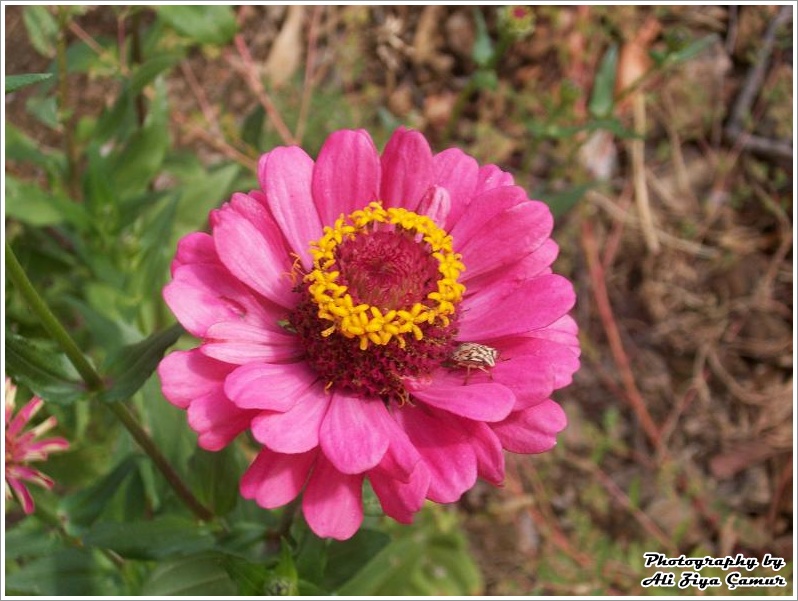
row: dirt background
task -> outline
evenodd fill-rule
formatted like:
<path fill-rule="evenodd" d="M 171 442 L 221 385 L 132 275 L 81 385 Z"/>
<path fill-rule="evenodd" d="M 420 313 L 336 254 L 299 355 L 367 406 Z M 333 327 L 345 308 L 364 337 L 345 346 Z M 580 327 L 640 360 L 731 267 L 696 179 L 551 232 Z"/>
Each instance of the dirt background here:
<path fill-rule="evenodd" d="M 458 503 L 474 554 L 483 570 L 486 594 L 645 594 L 639 581 L 655 572 L 642 567 L 642 552 L 793 557 L 793 333 L 794 329 L 793 210 L 793 22 L 779 6 L 533 7 L 534 31 L 513 41 L 493 68 L 496 86 L 463 94 L 478 67 L 473 52 L 480 35 L 474 7 L 238 7 L 240 32 L 279 109 L 302 104 L 303 81 L 329 110 L 311 107 L 297 116 L 311 148 L 334 126 L 361 126 L 386 131 L 401 122 L 423 130 L 437 150 L 452 145 L 513 172 L 519 184 L 545 199 L 576 203 L 558 217 L 554 236 L 562 250 L 554 269 L 575 281 L 584 362 L 572 386 L 556 393 L 571 421 L 554 452 L 538 457 L 508 457 L 507 483 L 500 490 L 480 483 Z M 168 76 L 174 140 L 211 163 L 233 159 L 251 167 L 258 153 L 235 132 L 260 103 L 243 75 L 247 61 L 232 47 L 197 49 Z M 603 56 L 612 43 L 619 47 L 618 80 L 629 83 L 651 66 L 649 56 L 712 35 L 702 53 L 654 73 L 615 104 L 611 114 L 627 129 L 646 132 L 640 139 L 628 139 L 591 126 L 590 102 Z M 6 7 L 6 73 L 38 72 L 50 63 L 29 45 L 19 7 Z M 71 76 L 70 101 L 78 114 L 97 114 L 119 93 L 110 80 L 82 75 Z M 6 116 L 45 146 L 62 144 L 58 132 L 44 127 L 26 111 L 27 91 L 6 96 Z M 74 38 L 119 35 L 119 19 L 109 9 L 97 6 L 75 20 Z M 497 39 L 499 7 L 481 7 L 488 32 Z M 277 139 L 277 130 L 267 123 L 266 134 Z"/>

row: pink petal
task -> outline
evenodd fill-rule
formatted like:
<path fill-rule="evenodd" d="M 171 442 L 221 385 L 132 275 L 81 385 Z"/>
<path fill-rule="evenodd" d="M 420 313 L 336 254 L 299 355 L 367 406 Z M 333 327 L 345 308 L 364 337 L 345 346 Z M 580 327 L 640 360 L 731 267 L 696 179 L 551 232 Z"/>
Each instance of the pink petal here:
<path fill-rule="evenodd" d="M 35 504 L 30 493 L 24 484 L 15 478 L 7 477 L 6 478 L 6 483 L 10 486 L 21 505 L 25 514 L 31 514 L 35 509 Z"/>
<path fill-rule="evenodd" d="M 59 437 L 55 437 L 29 443 L 24 446 L 24 453 L 20 460 L 23 461 L 40 461 L 46 459 L 50 453 L 66 451 L 69 447 L 69 443 L 65 438 Z"/>
<path fill-rule="evenodd" d="M 331 397 L 324 390 L 322 386 L 317 384 L 304 392 L 299 398 L 293 408 L 283 413 L 262 413 L 253 419 L 251 427 L 254 438 L 274 451 L 282 453 L 300 453 L 308 451 L 319 445 L 319 431 L 330 404 Z"/>
<path fill-rule="evenodd" d="M 514 180 L 511 174 L 502 170 L 494 164 L 483 165 L 479 170 L 476 187 L 475 194 L 479 194 L 499 187 L 510 186 L 514 185 Z"/>
<path fill-rule="evenodd" d="M 524 410 L 511 413 L 507 419 L 500 423 L 491 425 L 505 449 L 517 453 L 539 453 L 547 451 L 554 447 L 556 443 L 556 434 L 563 430 L 567 424 L 567 418 L 561 407 L 552 400 L 547 400 L 539 404 Z"/>
<path fill-rule="evenodd" d="M 458 428 L 465 433 L 476 455 L 479 476 L 496 485 L 500 485 L 504 481 L 505 473 L 504 456 L 501 443 L 499 439 L 488 424 L 467 419 L 455 418 Z"/>
<path fill-rule="evenodd" d="M 385 514 L 401 523 L 412 524 L 414 514 L 420 510 L 423 505 L 430 483 L 430 473 L 425 464 L 421 462 L 416 469 L 411 473 L 407 481 L 401 481 L 391 477 L 390 473 L 378 468 L 369 472 L 369 479 Z"/>
<path fill-rule="evenodd" d="M 380 188 L 381 167 L 378 152 L 369 134 L 362 130 L 338 130 L 329 136 L 320 150 L 314 169 L 312 179 L 312 193 L 322 225 L 332 225 L 340 215 L 347 215 L 355 210 L 363 208 L 371 202 L 377 200 Z"/>
<path fill-rule="evenodd" d="M 578 338 L 578 326 L 574 319 L 569 315 L 565 315 L 545 328 L 537 331 L 532 334 L 535 338 L 548 340 L 560 344 L 569 348 L 578 356 L 580 355 L 580 346 Z"/>
<path fill-rule="evenodd" d="M 422 407 L 405 406 L 395 414 L 397 420 L 407 433 L 421 455 L 431 477 L 427 498 L 440 503 L 447 503 L 457 501 L 463 493 L 474 485 L 477 475 L 477 462 L 475 453 L 465 434 L 450 427 L 446 421 L 430 414 Z"/>
<path fill-rule="evenodd" d="M 556 390 L 571 383 L 573 374 L 578 370 L 580 365 L 579 356 L 579 349 L 544 338 L 537 338 L 542 333 L 548 333 L 548 328 L 532 332 L 522 337 L 502 340 L 502 347 L 508 349 L 510 353 L 535 356 L 541 363 L 547 365 L 547 370 L 551 378 L 551 387 Z M 522 408 L 517 405 L 516 409 Z"/>
<path fill-rule="evenodd" d="M 525 190 L 517 186 L 509 186 L 485 192 L 474 198 L 459 220 L 451 228 L 450 232 L 454 240 L 456 250 L 458 251 L 473 238 L 486 235 L 485 224 L 498 215 L 517 205 L 528 201 Z"/>
<path fill-rule="evenodd" d="M 376 469 L 396 480 L 407 483 L 421 461 L 420 455 L 407 435 L 392 416 L 387 425 L 386 431 L 389 438 L 389 447 Z"/>
<path fill-rule="evenodd" d="M 220 386 L 218 391 L 197 397 L 191 402 L 187 409 L 187 419 L 190 426 L 198 435 L 198 442 L 201 447 L 207 450 L 214 451 L 220 450 L 226 446 L 240 434 L 249 428 L 252 419 L 256 416 L 258 412 L 243 410 L 237 407 L 224 395 Z"/>
<path fill-rule="evenodd" d="M 204 342 L 200 349 L 206 356 L 228 363 L 240 365 L 255 361 L 268 362 L 289 362 L 298 360 L 304 354 L 301 345 L 296 335 L 284 334 L 264 329 L 259 326 L 249 324 L 245 322 L 220 322 L 209 327 L 206 332 Z"/>
<path fill-rule="evenodd" d="M 341 392 L 335 392 L 328 411 L 320 430 L 319 437 L 321 447 L 327 457 L 337 470 L 347 474 L 356 474 L 364 472 L 378 464 L 385 454 L 389 443 L 389 438 L 387 432 L 391 418 L 383 402 L 379 400 L 366 399 Z"/>
<path fill-rule="evenodd" d="M 247 499 L 254 499 L 258 505 L 267 509 L 272 509 L 285 505 L 298 496 L 307 480 L 309 472 L 317 456 L 317 451 L 290 455 L 273 452 L 263 447 L 240 480 L 240 494 Z"/>
<path fill-rule="evenodd" d="M 484 289 L 477 294 L 464 298 L 461 306 L 462 316 L 459 325 L 458 338 L 462 340 L 483 341 L 501 337 L 521 334 L 545 327 L 561 317 L 571 309 L 576 301 L 572 284 L 564 277 L 551 274 L 523 282 L 508 293 L 508 287 L 496 287 Z"/>
<path fill-rule="evenodd" d="M 522 355 L 500 360 L 492 371 L 493 379 L 512 390 L 516 398 L 515 411 L 530 404 L 539 402 L 549 397 L 554 389 L 554 383 L 553 368 L 547 355 Z"/>
<path fill-rule="evenodd" d="M 559 247 L 553 240 L 549 239 L 531 253 L 507 265 L 503 268 L 490 271 L 474 277 L 468 276 L 468 271 L 464 274 L 463 281 L 467 281 L 467 295 L 471 295 L 485 288 L 501 285 L 507 282 L 519 283 L 551 272 L 550 266 L 558 256 Z"/>
<path fill-rule="evenodd" d="M 173 404 L 184 409 L 196 398 L 220 390 L 225 377 L 232 371 L 233 366 L 212 359 L 203 355 L 198 349 L 187 351 L 175 351 L 164 357 L 158 367 L 158 373 L 161 380 L 163 395 Z"/>
<path fill-rule="evenodd" d="M 268 205 L 272 215 L 286 238 L 291 248 L 301 258 L 304 268 L 309 270 L 313 262 L 309 252 L 309 243 L 318 239 L 322 233 L 322 226 L 314 202 L 311 185 L 314 169 L 314 162 L 300 147 L 278 147 L 261 157 L 258 167 L 258 176 L 259 182 L 266 195 Z"/>
<path fill-rule="evenodd" d="M 495 216 L 485 223 L 481 231 L 459 245 L 459 251 L 463 256 L 463 261 L 467 268 L 462 280 L 468 287 L 468 280 L 480 275 L 496 270 L 506 271 L 506 266 L 511 266 L 543 244 L 550 236 L 553 226 L 553 217 L 548 207 L 541 202 L 532 201 L 521 203 Z"/>
<path fill-rule="evenodd" d="M 406 385 L 408 389 L 413 395 L 427 404 L 457 415 L 480 421 L 499 421 L 505 418 L 511 411 L 516 401 L 515 396 L 509 388 L 497 383 L 487 383 L 465 384 L 463 379 L 457 381 L 456 377 L 450 379 L 442 369 L 434 375 L 430 386 L 420 386 L 408 383 Z"/>
<path fill-rule="evenodd" d="M 431 186 L 424 195 L 416 212 L 428 216 L 437 224 L 442 227 L 445 225 L 451 208 L 451 202 L 449 193 L 446 189 L 439 186 Z"/>
<path fill-rule="evenodd" d="M 261 363 L 251 363 L 240 366 L 226 378 L 224 389 L 226 394 L 238 407 L 283 412 L 288 410 L 296 404 L 298 398 L 317 380 L 318 376 L 303 362 L 281 364 Z"/>
<path fill-rule="evenodd" d="M 276 322 L 284 315 L 285 310 L 262 299 L 258 299 L 250 290 L 238 281 L 222 265 L 206 264 L 187 264 L 176 269 L 172 281 L 165 286 L 163 294 L 167 304 L 183 326 L 193 335 L 202 338 L 209 326 L 221 321 L 238 321 L 243 320 L 275 330 L 279 327 Z"/>
<path fill-rule="evenodd" d="M 264 206 L 255 199 L 243 194 L 235 194 L 231 203 L 226 204 L 212 214 L 213 236 L 219 257 L 225 266 L 234 276 L 254 290 L 279 305 L 290 308 L 296 304 L 296 294 L 292 291 L 293 285 L 290 278 L 291 264 L 281 231 Z"/>
<path fill-rule="evenodd" d="M 446 189 L 451 197 L 451 210 L 447 215 L 448 219 L 444 222 L 436 222 L 448 229 L 459 220 L 474 195 L 476 187 L 479 169 L 477 161 L 457 148 L 451 148 L 438 153 L 433 157 L 434 183 Z"/>
<path fill-rule="evenodd" d="M 220 263 L 212 237 L 208 234 L 203 232 L 194 232 L 185 236 L 179 241 L 176 254 L 171 265 L 171 271 L 173 275 L 175 270 L 182 265 L 197 264 L 212 264 L 219 265 Z"/>
<path fill-rule="evenodd" d="M 381 192 L 380 198 L 386 207 L 403 207 L 414 212 L 424 195 L 434 181 L 432 153 L 427 141 L 419 132 L 400 127 L 394 133 L 386 145 L 381 158 L 382 173 Z"/>
<path fill-rule="evenodd" d="M 6 430 L 6 437 L 11 438 L 17 435 L 27 424 L 32 417 L 40 410 L 44 403 L 41 398 L 34 396 L 19 411 L 7 425 Z"/>
<path fill-rule="evenodd" d="M 306 521 L 315 534 L 320 537 L 330 537 L 340 540 L 346 540 L 355 534 L 363 520 L 362 489 L 363 474 L 349 475 L 340 473 L 321 453 L 303 496 L 302 507 Z"/>

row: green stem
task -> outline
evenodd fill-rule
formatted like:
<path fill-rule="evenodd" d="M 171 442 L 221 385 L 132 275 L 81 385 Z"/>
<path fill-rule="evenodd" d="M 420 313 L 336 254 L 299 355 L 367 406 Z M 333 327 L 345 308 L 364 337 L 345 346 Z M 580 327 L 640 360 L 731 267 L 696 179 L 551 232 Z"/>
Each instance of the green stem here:
<path fill-rule="evenodd" d="M 15 255 L 8 241 L 5 241 L 5 260 L 6 270 L 13 284 L 39 319 L 46 330 L 61 347 L 70 361 L 75 367 L 89 390 L 96 393 L 101 392 L 104 388 L 103 380 L 81 351 L 75 342 L 36 290 Z M 126 405 L 122 403 L 103 403 L 117 418 L 143 450 L 152 460 L 176 493 L 198 518 L 205 521 L 213 520 L 213 514 L 198 501 Z"/>
<path fill-rule="evenodd" d="M 5 244 L 5 263 L 7 272 L 14 285 L 27 303 L 40 320 L 45 329 L 64 351 L 68 359 L 75 367 L 90 391 L 95 392 L 102 390 L 104 386 L 102 379 L 80 350 L 72 338 L 35 289 L 15 255 L 10 245 L 6 239 Z"/>
<path fill-rule="evenodd" d="M 106 403 L 105 405 L 109 408 L 124 426 L 142 449 L 152 460 L 170 484 L 175 492 L 198 518 L 204 521 L 209 521 L 213 519 L 213 513 L 199 502 L 155 444 L 153 440 L 138 422 L 128 407 L 121 403 Z"/>

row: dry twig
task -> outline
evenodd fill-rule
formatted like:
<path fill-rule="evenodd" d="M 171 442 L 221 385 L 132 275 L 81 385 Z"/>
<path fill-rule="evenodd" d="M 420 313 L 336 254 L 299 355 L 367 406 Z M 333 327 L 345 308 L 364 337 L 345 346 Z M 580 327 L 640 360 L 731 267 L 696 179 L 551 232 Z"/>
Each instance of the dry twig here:
<path fill-rule="evenodd" d="M 242 65 L 228 57 L 228 64 L 243 76 L 251 91 L 255 94 L 271 122 L 286 145 L 295 145 L 296 141 L 281 116 L 264 87 L 257 72 L 254 62 L 242 34 L 237 34 L 234 39 L 235 45 L 242 61 Z"/>
<path fill-rule="evenodd" d="M 589 272 L 597 307 L 610 347 L 615 362 L 624 385 L 625 396 L 638 419 L 652 445 L 657 448 L 660 436 L 659 430 L 653 421 L 635 381 L 627 354 L 624 349 L 620 334 L 613 313 L 606 286 L 603 269 L 600 263 L 596 242 L 591 223 L 585 220 L 582 224 L 582 243 L 588 265 Z"/>
<path fill-rule="evenodd" d="M 319 24 L 323 7 L 321 6 L 312 6 L 311 18 L 308 33 L 308 44 L 301 102 L 300 103 L 299 115 L 295 132 L 295 137 L 297 144 L 301 143 L 307 123 L 307 117 L 314 83 L 313 74 L 313 70 L 316 58 Z"/>
<path fill-rule="evenodd" d="M 632 516 L 649 535 L 656 539 L 663 548 L 674 554 L 678 553 L 678 548 L 673 542 L 647 514 L 633 503 L 629 497 L 601 468 L 586 460 L 569 454 L 565 459 L 572 465 L 596 478 L 616 502 L 629 512 Z"/>
<path fill-rule="evenodd" d="M 760 91 L 766 75 L 769 60 L 774 48 L 778 29 L 792 19 L 792 6 L 782 6 L 779 12 L 769 25 L 758 53 L 756 60 L 749 71 L 740 93 L 737 98 L 731 112 L 731 116 L 724 132 L 728 140 L 740 145 L 745 149 L 772 156 L 786 158 L 791 160 L 793 156 L 793 149 L 789 141 L 772 140 L 744 132 L 742 124 L 745 119 L 750 113 L 752 105 Z"/>
<path fill-rule="evenodd" d="M 665 246 L 691 254 L 700 258 L 713 258 L 717 257 L 719 253 L 716 249 L 673 236 L 661 230 L 656 230 L 656 234 L 660 242 Z M 615 219 L 620 220 L 629 225 L 640 228 L 640 222 L 635 216 L 628 213 L 617 207 L 611 199 L 594 190 L 590 190 L 586 192 L 585 197 L 590 203 L 598 207 Z"/>

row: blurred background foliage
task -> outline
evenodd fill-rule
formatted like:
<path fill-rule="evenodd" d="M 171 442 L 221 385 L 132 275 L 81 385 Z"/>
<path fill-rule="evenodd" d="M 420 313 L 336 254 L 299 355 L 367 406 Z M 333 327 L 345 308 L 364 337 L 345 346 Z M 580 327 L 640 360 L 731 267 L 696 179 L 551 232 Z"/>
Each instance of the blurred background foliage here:
<path fill-rule="evenodd" d="M 35 286 L 106 380 L 102 395 L 90 393 L 8 280 L 5 285 L 5 368 L 27 394 L 40 394 L 73 447 L 43 467 L 59 483 L 53 494 L 36 491 L 37 513 L 24 519 L 17 506 L 5 505 L 6 593 L 47 595 L 474 594 L 678 594 L 678 588 L 644 589 L 640 583 L 656 571 L 643 566 L 643 554 L 779 556 L 791 561 L 779 572 L 790 586 L 736 589 L 741 594 L 792 593 L 793 483 L 792 227 L 793 213 L 793 22 L 789 6 L 473 6 L 140 6 L 6 6 L 5 236 Z M 556 450 L 542 457 L 508 457 L 508 479 L 502 490 L 479 484 L 454 507 L 428 507 L 410 528 L 387 523 L 370 497 L 364 527 L 350 542 L 320 541 L 286 512 L 267 512 L 238 496 L 237 480 L 254 452 L 245 439 L 221 453 L 200 451 L 182 413 L 163 400 L 153 368 L 179 335 L 160 294 L 179 237 L 207 226 L 207 214 L 237 190 L 255 189 L 258 156 L 278 144 L 299 143 L 314 157 L 328 133 L 343 127 L 367 127 L 379 148 L 401 124 L 422 130 L 437 151 L 452 145 L 512 172 L 532 196 L 548 202 L 556 216 L 561 255 L 555 268 L 575 281 L 584 357 L 574 385 L 558 393 L 571 422 Z M 163 453 L 214 518 L 200 525 L 103 404 L 127 402 Z M 729 594 L 725 585 L 705 592 Z"/>

